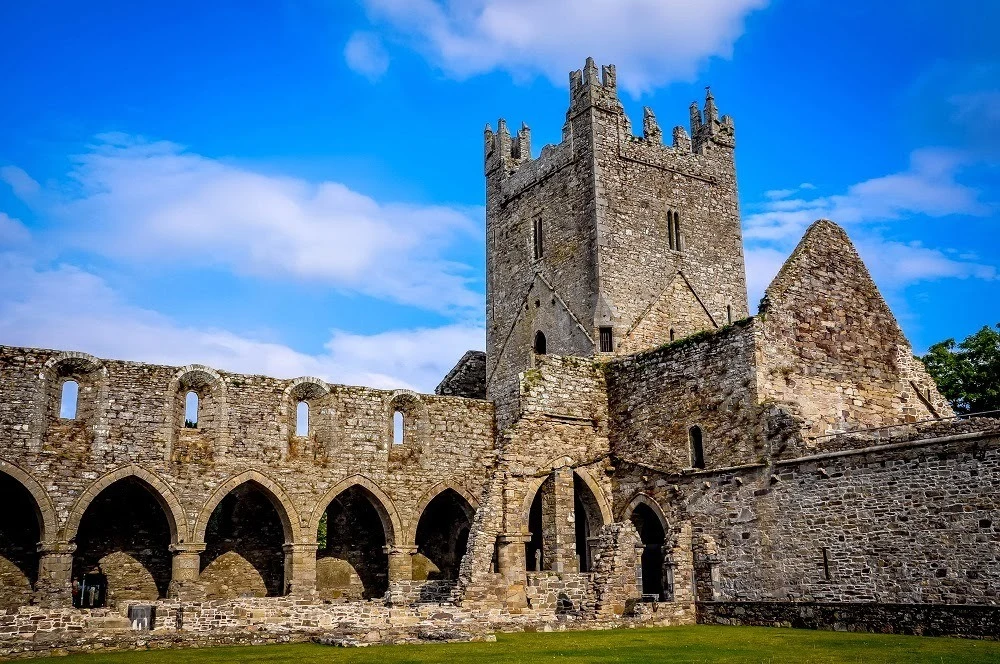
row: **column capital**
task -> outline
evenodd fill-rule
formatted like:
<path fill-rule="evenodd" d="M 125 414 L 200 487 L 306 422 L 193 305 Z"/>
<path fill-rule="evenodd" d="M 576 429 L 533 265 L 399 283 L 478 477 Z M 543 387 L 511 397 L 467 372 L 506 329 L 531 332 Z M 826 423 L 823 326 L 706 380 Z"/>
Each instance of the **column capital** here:
<path fill-rule="evenodd" d="M 385 545 L 382 550 L 388 555 L 405 555 L 403 554 L 413 555 L 417 553 L 418 549 L 417 545 Z"/>
<path fill-rule="evenodd" d="M 505 545 L 530 542 L 532 537 L 530 533 L 502 533 L 498 534 L 497 539 L 498 543 Z"/>
<path fill-rule="evenodd" d="M 207 546 L 205 542 L 189 542 L 185 543 L 172 544 L 168 547 L 171 552 L 176 554 L 193 553 L 200 553 L 204 552 Z"/>
<path fill-rule="evenodd" d="M 282 548 L 285 553 L 306 552 L 311 552 L 315 553 L 319 547 L 319 542 L 294 542 L 292 543 L 285 543 Z"/>
<path fill-rule="evenodd" d="M 75 551 L 77 547 L 76 543 L 65 541 L 45 541 L 37 543 L 37 552 L 42 555 L 72 555 Z"/>

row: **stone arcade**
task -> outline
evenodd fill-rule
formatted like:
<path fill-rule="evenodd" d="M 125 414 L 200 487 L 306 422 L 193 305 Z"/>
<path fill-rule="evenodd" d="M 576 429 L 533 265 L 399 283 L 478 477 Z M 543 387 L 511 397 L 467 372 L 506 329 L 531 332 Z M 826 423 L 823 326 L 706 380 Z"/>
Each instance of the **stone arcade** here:
<path fill-rule="evenodd" d="M 533 157 L 526 125 L 512 136 L 504 121 L 484 132 L 487 209 L 487 352 L 468 352 L 432 395 L 227 373 L 203 366 L 167 367 L 93 357 L 83 353 L 0 347 L 0 656 L 102 645 L 134 648 L 126 616 L 132 605 L 152 605 L 155 614 L 143 644 L 288 639 L 333 632 L 385 639 L 458 625 L 471 634 L 530 626 L 710 622 L 778 623 L 998 636 L 1000 586 L 1000 422 L 986 419 L 957 420 L 920 364 L 843 230 L 829 221 L 815 222 L 769 287 L 756 315 L 749 318 L 734 162 L 734 121 L 718 114 L 713 97 L 690 108 L 690 132 L 674 127 L 669 146 L 649 108 L 637 137 L 617 96 L 614 67 L 587 66 L 570 74 L 570 102 L 561 142 Z"/>

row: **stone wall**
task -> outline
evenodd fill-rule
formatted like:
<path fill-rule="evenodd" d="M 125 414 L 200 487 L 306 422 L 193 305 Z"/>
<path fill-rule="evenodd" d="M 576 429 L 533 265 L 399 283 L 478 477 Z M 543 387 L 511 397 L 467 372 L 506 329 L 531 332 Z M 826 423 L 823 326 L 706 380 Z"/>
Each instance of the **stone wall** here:
<path fill-rule="evenodd" d="M 487 401 L 327 384 L 315 378 L 287 380 L 218 372 L 199 365 L 181 368 L 99 359 L 82 354 L 0 346 L 0 437 L 4 475 L 28 490 L 36 524 L 35 544 L 44 543 L 41 560 L 20 562 L 15 545 L 5 545 L 4 559 L 34 584 L 35 564 L 43 569 L 36 593 L 54 584 L 58 602 L 69 602 L 70 578 L 93 572 L 107 575 L 111 601 L 125 600 L 137 591 L 147 600 L 166 595 L 168 586 L 191 597 L 311 592 L 315 585 L 318 527 L 329 505 L 356 487 L 378 531 L 382 581 L 410 579 L 416 526 L 424 509 L 436 494 L 450 488 L 473 503 L 487 478 L 494 445 L 493 406 Z M 71 379 L 81 384 L 75 419 L 59 418 L 62 384 Z M 196 427 L 185 426 L 184 401 L 189 391 L 200 397 Z M 296 431 L 295 416 L 299 401 L 309 404 L 309 431 Z M 406 432 L 402 444 L 393 444 L 392 416 L 403 411 Z M 137 491 L 136 499 L 105 505 L 125 484 Z M 252 507 L 251 527 L 241 529 L 239 515 Z M 133 547 L 126 538 L 147 533 L 149 541 Z M 127 532 L 146 518 L 152 525 Z M 4 525 L 4 536 L 18 530 Z"/>

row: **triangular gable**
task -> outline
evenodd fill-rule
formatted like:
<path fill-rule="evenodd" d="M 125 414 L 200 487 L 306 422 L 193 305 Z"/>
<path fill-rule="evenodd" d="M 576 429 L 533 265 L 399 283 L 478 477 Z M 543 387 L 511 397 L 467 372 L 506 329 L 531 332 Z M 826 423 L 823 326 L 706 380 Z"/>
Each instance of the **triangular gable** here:
<path fill-rule="evenodd" d="M 646 310 L 632 328 L 624 335 L 618 346 L 619 353 L 633 353 L 655 347 L 672 340 L 670 332 L 674 331 L 673 340 L 680 339 L 700 331 L 719 328 L 717 324 L 704 304 L 682 272 L 677 272 L 660 295 Z"/>

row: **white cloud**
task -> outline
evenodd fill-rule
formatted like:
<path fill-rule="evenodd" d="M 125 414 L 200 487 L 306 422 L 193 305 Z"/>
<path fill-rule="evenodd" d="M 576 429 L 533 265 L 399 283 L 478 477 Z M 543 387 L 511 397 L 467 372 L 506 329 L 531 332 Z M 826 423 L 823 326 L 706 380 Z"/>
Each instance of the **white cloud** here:
<path fill-rule="evenodd" d="M 912 213 L 938 217 L 954 214 L 983 215 L 989 213 L 989 207 L 978 200 L 977 191 L 956 181 L 956 175 L 963 165 L 963 154 L 943 149 L 924 149 L 912 152 L 909 170 L 868 180 L 849 187 L 845 194 L 825 197 L 787 199 L 781 196 L 769 197 L 776 198 L 760 206 L 762 211 L 750 215 L 744 220 L 745 236 L 748 240 L 781 241 L 799 237 L 808 225 L 819 218 L 827 218 L 842 224 L 900 219 Z"/>
<path fill-rule="evenodd" d="M 30 238 L 30 234 L 26 227 L 17 219 L 13 218 L 0 211 L 0 247 L 23 244 L 27 242 Z"/>
<path fill-rule="evenodd" d="M 617 64 L 620 84 L 634 95 L 673 81 L 693 78 L 700 64 L 712 56 L 730 57 L 735 40 L 743 33 L 746 15 L 767 5 L 767 0 L 704 0 L 700 2 L 653 0 L 462 0 L 363 0 L 373 23 L 390 25 L 417 49 L 452 76 L 465 77 L 497 69 L 506 70 L 516 77 L 542 74 L 558 85 L 565 85 L 568 71 L 580 68 L 586 56 L 593 56 L 598 62 Z"/>
<path fill-rule="evenodd" d="M 352 34 L 345 46 L 344 53 L 345 61 L 352 70 L 364 76 L 374 82 L 383 76 L 389 67 L 389 58 L 378 36 L 370 32 L 360 31 Z"/>
<path fill-rule="evenodd" d="M 40 184 L 32 178 L 22 169 L 9 165 L 0 167 L 0 180 L 8 184 L 16 195 L 23 199 L 28 199 L 34 196 L 40 191 Z"/>
<path fill-rule="evenodd" d="M 24 257 L 0 252 L 0 338 L 5 344 L 79 350 L 99 356 L 176 365 L 198 363 L 233 372 L 257 373 L 287 378 L 311 374 L 333 382 L 388 388 L 404 387 L 426 392 L 432 390 L 467 349 L 484 347 L 485 331 L 480 326 L 456 324 L 433 329 L 398 330 L 367 336 L 334 330 L 322 353 L 306 354 L 279 343 L 258 340 L 226 330 L 182 326 L 156 312 L 129 305 L 99 277 L 71 265 L 59 265 L 49 269 L 40 268 Z"/>
<path fill-rule="evenodd" d="M 107 135 L 88 152 L 77 157 L 69 177 L 74 185 L 61 192 L 43 192 L 40 208 L 60 226 L 59 240 L 116 259 L 171 265 L 190 263 L 224 267 L 237 273 L 265 277 L 320 281 L 333 287 L 437 311 L 479 312 L 482 296 L 471 287 L 477 277 L 468 266 L 448 257 L 460 244 L 483 237 L 477 210 L 437 205 L 383 203 L 334 181 L 312 183 L 301 179 L 263 174 L 189 152 L 170 142 L 145 142 L 120 135 Z"/>
<path fill-rule="evenodd" d="M 885 230 L 871 222 L 910 221 L 913 215 L 940 217 L 957 214 L 984 215 L 990 212 L 989 206 L 979 201 L 977 191 L 958 182 L 955 177 L 964 165 L 964 154 L 948 150 L 926 149 L 912 152 L 909 170 L 868 180 L 848 187 L 845 194 L 809 197 L 806 192 L 816 189 L 814 185 L 803 183 L 794 188 L 766 191 L 764 196 L 767 200 L 750 207 L 761 210 L 744 218 L 749 301 L 753 308 L 807 227 L 817 219 L 828 218 L 847 227 L 859 252 L 879 286 L 885 289 L 897 289 L 917 282 L 948 278 L 996 279 L 998 267 L 980 262 L 978 258 L 951 249 L 926 247 L 917 242 L 906 243 L 887 239 L 881 233 Z"/>

